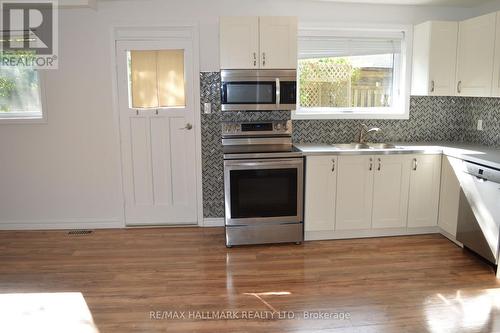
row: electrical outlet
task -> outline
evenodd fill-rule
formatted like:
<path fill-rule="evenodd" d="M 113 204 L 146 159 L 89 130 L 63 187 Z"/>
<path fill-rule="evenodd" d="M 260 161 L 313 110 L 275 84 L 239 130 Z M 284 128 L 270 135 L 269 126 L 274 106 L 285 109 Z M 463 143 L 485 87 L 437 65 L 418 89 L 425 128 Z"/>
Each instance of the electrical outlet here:
<path fill-rule="evenodd" d="M 211 103 L 207 102 L 208 103 L 204 103 L 204 114 L 211 114 Z"/>
<path fill-rule="evenodd" d="M 479 119 L 477 123 L 477 130 L 479 131 L 483 131 L 483 120 L 481 119 Z"/>

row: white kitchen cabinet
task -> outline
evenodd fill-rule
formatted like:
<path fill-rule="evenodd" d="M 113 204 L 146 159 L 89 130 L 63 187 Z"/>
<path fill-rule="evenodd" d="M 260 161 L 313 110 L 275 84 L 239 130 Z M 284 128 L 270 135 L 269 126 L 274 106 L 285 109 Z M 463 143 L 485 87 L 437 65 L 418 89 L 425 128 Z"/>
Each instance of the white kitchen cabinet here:
<path fill-rule="evenodd" d="M 266 69 L 294 69 L 297 65 L 297 17 L 260 17 L 260 60 L 261 68 Z"/>
<path fill-rule="evenodd" d="M 441 166 L 441 155 L 412 155 L 412 165 L 410 175 L 410 185 L 408 211 L 408 228 L 423 227 L 431 227 L 437 225 L 440 188 Z"/>
<path fill-rule="evenodd" d="M 496 23 L 497 21 L 496 28 L 495 41 L 494 62 L 493 72 L 492 89 L 492 97 L 500 97 L 500 12 L 497 12 L 496 17 Z"/>
<path fill-rule="evenodd" d="M 414 27 L 412 78 L 412 95 L 439 96 L 453 96 L 455 93 L 455 83 L 457 50 L 458 28 L 458 22 L 446 21 L 428 21 Z"/>
<path fill-rule="evenodd" d="M 410 160 L 407 155 L 380 155 L 374 157 L 375 161 L 374 174 L 373 196 L 372 229 L 385 228 L 402 228 L 406 227 L 407 220 L 408 200 L 408 196 L 410 177 Z"/>
<path fill-rule="evenodd" d="M 335 221 L 335 204 L 337 181 L 337 156 L 310 156 L 306 158 L 306 174 L 305 197 L 305 212 L 304 227 L 306 232 L 313 231 L 334 231 Z"/>
<path fill-rule="evenodd" d="M 442 156 L 442 162 L 441 185 L 440 194 L 439 209 L 438 226 L 448 234 L 448 236 L 456 237 L 457 229 L 459 207 L 460 189 L 460 185 L 452 165 L 458 165 L 462 162 L 454 157 Z"/>
<path fill-rule="evenodd" d="M 297 17 L 262 17 L 251 16 L 247 17 L 220 17 L 220 69 L 295 69 L 297 65 Z"/>
<path fill-rule="evenodd" d="M 458 96 L 480 96 L 484 97 L 491 96 L 492 90 L 494 60 L 496 24 L 496 12 L 466 20 L 459 23 L 459 32 L 457 57 L 456 92 Z"/>
<path fill-rule="evenodd" d="M 259 68 L 259 17 L 249 16 L 247 17 L 220 17 L 220 65 L 221 69 L 246 69 Z"/>
<path fill-rule="evenodd" d="M 375 162 L 373 156 L 361 155 L 350 156 L 346 155 L 338 158 L 337 188 L 336 209 L 335 230 L 348 230 L 371 229 L 371 224 L 372 202 L 374 168 Z"/>

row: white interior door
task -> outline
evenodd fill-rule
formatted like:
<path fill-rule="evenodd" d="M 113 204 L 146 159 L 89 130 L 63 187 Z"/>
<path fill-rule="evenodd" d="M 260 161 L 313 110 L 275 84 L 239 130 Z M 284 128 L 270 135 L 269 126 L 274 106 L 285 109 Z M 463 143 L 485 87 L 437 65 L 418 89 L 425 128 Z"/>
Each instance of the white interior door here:
<path fill-rule="evenodd" d="M 122 162 L 126 225 L 160 225 L 197 224 L 196 167 L 196 151 L 195 147 L 193 75 L 193 52 L 191 40 L 172 39 L 157 41 L 117 41 L 116 45 L 118 90 Z M 179 55 L 176 63 L 183 63 L 184 84 L 172 87 L 172 82 L 157 83 L 157 87 L 147 88 L 138 93 L 133 92 L 129 81 L 132 80 L 131 63 L 131 55 L 143 51 L 159 51 L 176 50 Z M 157 98 L 169 99 L 168 93 L 182 94 L 182 87 L 184 91 L 183 99 L 174 106 L 163 106 L 144 108 L 138 108 L 132 97 L 151 94 L 151 89 L 155 89 Z M 156 72 L 162 75 L 175 75 L 168 68 L 169 58 L 155 62 Z M 152 73 L 133 69 L 135 78 Z M 155 79 L 148 83 L 153 85 L 159 80 Z"/>

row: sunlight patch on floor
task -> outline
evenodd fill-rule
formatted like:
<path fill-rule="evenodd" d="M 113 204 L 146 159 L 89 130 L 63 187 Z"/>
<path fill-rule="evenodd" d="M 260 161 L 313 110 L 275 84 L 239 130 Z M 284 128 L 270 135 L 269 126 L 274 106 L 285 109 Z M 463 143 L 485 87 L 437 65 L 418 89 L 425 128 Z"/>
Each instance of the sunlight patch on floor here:
<path fill-rule="evenodd" d="M 19 333 L 30 333 L 34 332 L 41 333 L 100 333 L 94 323 L 92 315 L 82 294 L 77 292 L 69 293 L 24 293 L 0 294 L 0 332 Z"/>
<path fill-rule="evenodd" d="M 455 295 L 450 296 L 446 296 L 439 293 L 427 300 L 425 307 L 425 314 L 429 330 L 435 333 L 448 331 L 453 332 L 465 329 L 475 331 L 489 331 L 500 328 L 500 321 L 498 317 L 500 312 L 500 289 L 487 289 L 480 293 L 469 295 L 457 290 Z"/>

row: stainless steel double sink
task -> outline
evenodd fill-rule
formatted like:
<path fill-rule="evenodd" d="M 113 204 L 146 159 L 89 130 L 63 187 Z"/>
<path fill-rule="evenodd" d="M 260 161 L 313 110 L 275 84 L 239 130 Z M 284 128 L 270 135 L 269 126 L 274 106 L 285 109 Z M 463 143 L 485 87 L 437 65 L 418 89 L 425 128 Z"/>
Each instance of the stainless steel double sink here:
<path fill-rule="evenodd" d="M 339 149 L 350 150 L 367 150 L 374 149 L 372 150 L 379 149 L 403 149 L 403 148 L 395 146 L 394 144 L 388 143 L 350 143 L 346 144 L 333 144 L 332 146 Z"/>

